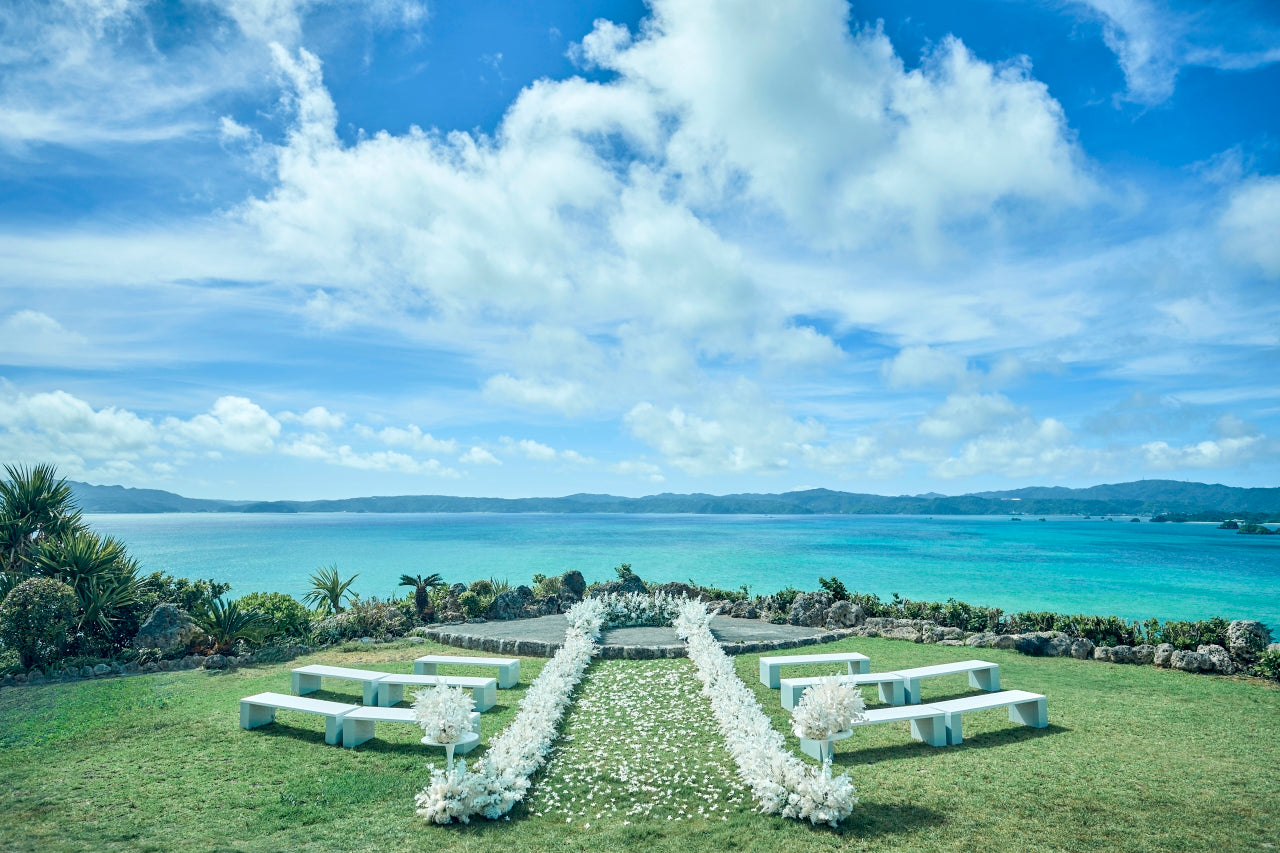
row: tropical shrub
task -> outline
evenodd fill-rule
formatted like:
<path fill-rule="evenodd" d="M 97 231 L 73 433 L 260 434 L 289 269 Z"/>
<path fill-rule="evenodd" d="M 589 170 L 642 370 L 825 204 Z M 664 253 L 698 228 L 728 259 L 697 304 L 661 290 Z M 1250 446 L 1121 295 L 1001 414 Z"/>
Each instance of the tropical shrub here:
<path fill-rule="evenodd" d="M 786 587 L 773 594 L 773 598 L 776 610 L 783 612 L 789 611 L 796 597 L 801 594 L 800 590 L 790 587 Z"/>
<path fill-rule="evenodd" d="M 726 600 L 734 602 L 744 600 L 748 597 L 748 587 L 744 585 L 737 590 L 730 590 L 699 584 L 690 579 L 688 585 L 701 595 L 713 600 Z"/>
<path fill-rule="evenodd" d="M 445 586 L 442 578 L 437 572 L 426 576 L 402 574 L 398 585 L 414 587 L 413 600 L 414 610 L 417 616 L 424 621 L 428 621 L 433 614 L 434 607 L 432 605 L 431 592 L 435 589 Z"/>
<path fill-rule="evenodd" d="M 562 578 L 558 576 L 549 577 L 541 575 L 535 575 L 533 591 L 536 597 L 541 598 L 553 598 L 559 595 L 563 587 Z"/>
<path fill-rule="evenodd" d="M 486 597 L 492 598 L 495 592 L 492 582 L 488 580 L 481 579 L 473 582 L 468 586 L 468 591 L 472 592 L 482 599 Z"/>
<path fill-rule="evenodd" d="M 358 597 L 349 590 L 359 574 L 352 576 L 344 581 L 340 577 L 336 565 L 331 565 L 320 568 L 314 575 L 310 575 L 311 589 L 302 600 L 327 613 L 339 614 L 343 612 L 344 599 L 348 604 Z"/>
<path fill-rule="evenodd" d="M 69 485 L 58 477 L 54 466 L 42 465 L 31 467 L 7 465 L 4 469 L 8 478 L 0 482 L 0 595 L 5 594 L 33 572 L 35 556 L 46 543 L 59 540 L 85 529 Z"/>
<path fill-rule="evenodd" d="M 88 530 L 80 530 L 61 538 L 47 538 L 34 555 L 34 568 L 41 574 L 64 581 L 75 591 L 81 611 L 76 628 L 76 645 L 84 650 L 108 654 L 126 647 L 136 634 L 138 618 L 135 609 L 139 602 L 139 581 L 136 561 L 129 556 L 123 544 L 111 537 L 101 537 Z"/>
<path fill-rule="evenodd" d="M 256 592 L 239 597 L 236 602 L 241 609 L 258 611 L 264 619 L 263 640 L 277 637 L 298 638 L 305 637 L 309 633 L 313 618 L 312 613 L 302 604 L 287 594 L 275 592 L 268 593 Z"/>
<path fill-rule="evenodd" d="M 403 635 L 410 628 L 410 619 L 397 603 L 370 598 L 366 601 L 356 601 L 344 612 L 332 615 L 312 626 L 310 638 L 315 644 L 328 644 L 368 637 L 384 640 Z"/>
<path fill-rule="evenodd" d="M 1280 681 L 1280 651 L 1263 651 L 1259 657 L 1254 668 L 1254 674 L 1262 678 L 1274 681 Z"/>
<path fill-rule="evenodd" d="M 268 625 L 267 618 L 259 611 L 242 608 L 239 601 L 223 603 L 222 599 L 215 599 L 207 610 L 192 614 L 193 620 L 210 638 L 213 644 L 213 650 L 218 653 L 228 653 L 237 640 L 246 640 L 252 642 L 260 642 Z"/>
<path fill-rule="evenodd" d="M 463 613 L 469 618 L 473 618 L 481 616 L 487 608 L 483 598 L 473 590 L 469 589 L 459 596 L 459 603 L 462 608 Z"/>
<path fill-rule="evenodd" d="M 820 576 L 818 580 L 820 586 L 829 593 L 834 601 L 849 600 L 849 593 L 845 586 L 837 577 L 825 578 Z"/>
<path fill-rule="evenodd" d="M 17 653 L 24 669 L 56 660 L 68 640 L 68 633 L 75 625 L 79 608 L 75 592 L 66 584 L 50 578 L 34 577 L 21 582 L 12 589 L 0 604 L 0 640 L 6 648 Z"/>
<path fill-rule="evenodd" d="M 1177 621 L 1173 620 L 1160 623 L 1156 620 L 1150 620 L 1141 625 L 1145 641 L 1152 644 L 1169 643 L 1180 649 L 1195 649 L 1198 645 L 1207 644 L 1227 645 L 1227 631 L 1229 624 L 1223 617 L 1214 617 L 1208 620 L 1188 621 Z"/>

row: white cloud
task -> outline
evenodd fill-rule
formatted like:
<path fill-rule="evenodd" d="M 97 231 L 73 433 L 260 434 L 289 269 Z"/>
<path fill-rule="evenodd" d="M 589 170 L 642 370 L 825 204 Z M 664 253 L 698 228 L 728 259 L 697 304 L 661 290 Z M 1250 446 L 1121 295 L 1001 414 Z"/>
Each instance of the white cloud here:
<path fill-rule="evenodd" d="M 895 356 L 882 362 L 882 373 L 891 387 L 952 386 L 960 383 L 967 375 L 968 369 L 966 360 L 945 351 L 926 346 L 909 346 L 904 348 Z"/>
<path fill-rule="evenodd" d="M 657 483 L 664 482 L 665 478 L 659 466 L 640 460 L 625 460 L 608 466 L 611 472 L 627 476 L 633 476 L 651 482 Z"/>
<path fill-rule="evenodd" d="M 501 461 L 489 451 L 479 446 L 472 446 L 466 453 L 459 457 L 459 462 L 466 464 L 483 464 L 502 465 Z"/>
<path fill-rule="evenodd" d="M 987 432 L 1001 424 L 1025 417 L 1025 411 L 1001 394 L 952 394 L 940 405 L 919 422 L 917 429 L 920 434 L 928 437 L 949 440 L 959 439 Z"/>
<path fill-rule="evenodd" d="M 1145 444 L 1141 447 L 1147 464 L 1152 469 L 1159 471 L 1202 468 L 1221 468 L 1236 465 L 1249 460 L 1262 447 L 1265 437 L 1260 434 L 1207 440 L 1174 448 L 1162 440 Z"/>
<path fill-rule="evenodd" d="M 44 313 L 28 309 L 22 309 L 0 319 L 0 362 L 8 364 L 79 364 L 85 359 L 89 342 L 85 336 L 65 328 L 55 319 Z"/>
<path fill-rule="evenodd" d="M 209 413 L 198 415 L 186 421 L 171 417 L 165 419 L 162 426 L 170 441 L 249 453 L 264 453 L 273 449 L 275 439 L 281 432 L 281 423 L 247 398 L 229 395 L 218 399 Z"/>
<path fill-rule="evenodd" d="M 279 413 L 278 420 L 284 423 L 298 423 L 313 430 L 330 431 L 339 429 L 346 423 L 346 415 L 341 413 L 332 413 L 322 406 L 316 406 L 299 415 L 287 411 Z"/>
<path fill-rule="evenodd" d="M 1173 96 L 1178 75 L 1185 66 L 1201 66 L 1229 70 L 1247 70 L 1280 61 L 1279 32 L 1263 23 L 1251 11 L 1251 3 L 1197 7 L 1193 12 L 1183 12 L 1171 4 L 1159 4 L 1150 0 L 1076 0 L 1101 17 L 1104 22 L 1103 37 L 1108 47 L 1115 53 L 1126 78 L 1128 100 L 1147 105 L 1158 104 Z"/>
<path fill-rule="evenodd" d="M 134 460 L 154 449 L 160 435 L 154 424 L 129 411 L 113 407 L 93 408 L 88 402 L 62 391 L 28 394 L 8 392 L 0 395 L 1 456 L 11 460 L 53 461 L 74 474 L 83 473 L 95 461 L 111 459 L 121 462 Z"/>
<path fill-rule="evenodd" d="M 1255 265 L 1271 278 L 1280 277 L 1280 240 L 1276 236 L 1280 226 L 1280 176 L 1262 176 L 1245 180 L 1233 190 L 1228 206 L 1221 219 L 1224 242 L 1230 256 L 1238 257 Z"/>
<path fill-rule="evenodd" d="M 554 382 L 543 382 L 532 379 L 519 379 L 504 373 L 492 377 L 485 382 L 484 394 L 493 400 L 532 409 L 548 409 L 568 415 L 578 414 L 590 407 L 589 395 L 585 388 L 575 382 L 566 381 Z"/>
<path fill-rule="evenodd" d="M 418 426 L 411 424 L 407 428 L 387 427 L 375 432 L 371 428 L 361 425 L 356 427 L 356 432 L 362 436 L 377 439 L 390 446 L 401 446 L 428 453 L 441 454 L 452 454 L 458 450 L 458 442 L 451 439 L 439 439 L 428 433 L 423 432 Z"/>
<path fill-rule="evenodd" d="M 995 474 L 1013 478 L 1044 477 L 1078 470 L 1090 463 L 1097 453 L 1075 446 L 1072 442 L 1072 434 L 1061 422 L 1053 418 L 1046 418 L 1038 422 L 1028 417 L 1016 423 L 1009 424 L 966 442 L 958 454 L 945 459 L 934 466 L 933 473 L 948 479 L 986 474 Z"/>
<path fill-rule="evenodd" d="M 517 441 L 507 438 L 503 443 L 531 460 L 542 461 L 551 461 L 557 458 L 557 451 L 551 447 L 533 440 L 525 439 Z"/>

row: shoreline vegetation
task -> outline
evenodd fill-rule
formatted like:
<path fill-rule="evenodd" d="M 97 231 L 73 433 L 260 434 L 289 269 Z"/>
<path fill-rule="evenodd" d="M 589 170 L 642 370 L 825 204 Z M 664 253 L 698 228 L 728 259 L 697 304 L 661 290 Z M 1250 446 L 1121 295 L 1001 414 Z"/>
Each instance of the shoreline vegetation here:
<path fill-rule="evenodd" d="M 1280 488 L 1242 488 L 1176 481 L 1149 480 L 1079 489 L 1030 487 L 1011 491 L 949 496 L 934 493 L 912 496 L 885 496 L 816 489 L 778 494 L 662 494 L 636 498 L 592 494 L 509 499 L 431 495 L 362 497 L 334 500 L 296 501 L 231 501 L 187 498 L 167 491 L 72 483 L 68 484 L 84 513 L 156 513 L 191 512 L 270 513 L 332 512 L 377 513 L 620 513 L 797 515 L 820 514 L 1049 516 L 1120 517 L 1145 516 L 1154 521 L 1188 522 L 1280 523 Z"/>
<path fill-rule="evenodd" d="M 789 587 L 764 596 L 700 585 L 695 581 L 650 587 L 625 562 L 615 568 L 618 580 L 588 585 L 578 570 L 558 576 L 534 575 L 526 585 L 495 579 L 450 585 L 438 574 L 401 577 L 409 592 L 399 599 L 361 598 L 354 576 L 343 579 L 337 566 L 325 566 L 312 576 L 312 592 L 299 601 L 284 593 L 254 593 L 230 599 L 231 586 L 212 579 L 193 581 L 156 572 L 146 576 L 120 543 L 94 534 L 84 522 L 70 487 L 50 466 L 7 467 L 0 495 L 0 685 L 9 686 L 57 678 L 66 680 L 127 671 L 160 671 L 180 661 L 216 668 L 260 650 L 334 645 L 355 640 L 391 639 L 434 626 L 478 620 L 506 620 L 561 614 L 584 598 L 611 593 L 662 593 L 701 599 L 717 614 L 931 643 L 1013 649 L 1029 654 L 1154 664 L 1221 674 L 1246 673 L 1280 680 L 1280 646 L 1272 645 L 1269 628 L 1257 621 L 1223 619 L 1126 621 L 1114 616 L 1025 611 L 1014 613 L 954 600 L 931 602 L 851 592 L 838 577 L 818 578 L 821 589 L 808 592 Z"/>

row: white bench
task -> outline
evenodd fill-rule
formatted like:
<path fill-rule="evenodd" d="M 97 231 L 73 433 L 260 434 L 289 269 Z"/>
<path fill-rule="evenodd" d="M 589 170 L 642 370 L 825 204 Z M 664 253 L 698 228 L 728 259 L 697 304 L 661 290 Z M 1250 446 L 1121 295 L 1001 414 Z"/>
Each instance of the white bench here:
<path fill-rule="evenodd" d="M 405 686 L 435 686 L 440 685 L 470 689 L 475 703 L 474 708 L 478 712 L 486 711 L 496 703 L 497 682 L 495 678 L 406 674 L 388 674 L 378 682 L 378 697 L 377 704 L 384 706 L 393 706 L 404 700 Z"/>
<path fill-rule="evenodd" d="M 350 668 L 321 665 L 311 665 L 292 669 L 292 689 L 295 694 L 304 695 L 319 691 L 322 678 L 356 681 L 363 683 L 363 704 L 368 705 L 377 705 L 378 684 L 388 673 Z"/>
<path fill-rule="evenodd" d="M 394 708 L 366 706 L 351 711 L 344 715 L 341 735 L 343 747 L 352 748 L 367 741 L 373 737 L 375 723 L 381 722 L 417 724 L 412 708 Z M 468 739 L 457 744 L 456 752 L 464 754 L 472 750 L 479 742 L 478 737 L 474 740 Z M 470 716 L 472 733 L 478 736 L 480 732 L 480 713 L 472 712 Z"/>
<path fill-rule="evenodd" d="M 878 685 L 879 701 L 895 706 L 904 705 L 904 678 L 896 673 L 873 673 L 862 675 L 848 675 L 838 676 L 841 683 L 857 686 L 872 684 Z M 795 707 L 805 690 L 823 681 L 825 677 L 807 677 L 803 678 L 780 679 L 780 686 L 782 707 L 790 709 Z"/>
<path fill-rule="evenodd" d="M 903 706 L 875 709 L 864 712 L 864 720 L 854 725 L 858 727 L 893 722 L 909 722 L 911 735 L 914 739 L 935 747 L 941 747 L 947 745 L 947 733 L 944 713 L 935 706 L 920 705 L 916 706 Z M 852 734 L 852 729 L 837 733 L 828 741 L 800 739 L 801 751 L 819 760 L 823 760 L 830 741 L 842 739 Z"/>
<path fill-rule="evenodd" d="M 869 673 L 869 657 L 859 653 L 850 652 L 846 653 L 838 653 L 780 656 L 762 656 L 759 660 L 761 683 L 772 689 L 780 689 L 780 670 L 782 666 L 809 664 L 847 664 L 848 674 L 852 675 Z"/>
<path fill-rule="evenodd" d="M 963 661 L 894 671 L 893 673 L 903 677 L 907 704 L 918 704 L 922 701 L 919 684 L 922 679 L 964 673 L 968 673 L 969 686 L 988 691 L 998 691 L 1000 687 L 999 669 L 997 664 L 978 660 Z"/>
<path fill-rule="evenodd" d="M 421 675 L 433 675 L 437 673 L 437 667 L 442 664 L 454 664 L 476 666 L 492 666 L 498 669 L 497 686 L 504 689 L 513 687 L 519 683 L 520 675 L 520 659 L 488 657 L 478 657 L 443 655 L 425 655 L 414 660 L 414 673 Z"/>
<path fill-rule="evenodd" d="M 277 708 L 321 715 L 325 716 L 325 743 L 332 745 L 337 744 L 343 735 L 343 720 L 348 713 L 358 709 L 355 705 L 267 692 L 248 697 L 240 700 L 240 728 L 251 729 L 274 722 Z"/>
<path fill-rule="evenodd" d="M 1047 701 L 1044 695 L 1018 690 L 1011 690 L 984 695 L 968 697 L 935 703 L 931 706 L 945 715 L 947 743 L 953 745 L 962 743 L 962 717 L 964 713 L 1008 706 L 1010 721 L 1038 728 L 1047 727 Z"/>

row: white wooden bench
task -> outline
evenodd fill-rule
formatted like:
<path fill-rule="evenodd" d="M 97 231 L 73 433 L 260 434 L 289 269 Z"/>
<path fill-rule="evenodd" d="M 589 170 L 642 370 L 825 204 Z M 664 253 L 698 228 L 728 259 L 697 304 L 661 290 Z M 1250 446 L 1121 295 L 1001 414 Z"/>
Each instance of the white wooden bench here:
<path fill-rule="evenodd" d="M 869 658 L 865 655 L 854 652 L 837 653 L 779 656 L 762 656 L 759 660 L 761 684 L 773 689 L 780 689 L 780 670 L 782 666 L 809 664 L 846 664 L 849 675 L 869 673 Z"/>
<path fill-rule="evenodd" d="M 519 684 L 520 674 L 520 659 L 442 655 L 425 655 L 414 660 L 414 673 L 421 675 L 433 675 L 437 673 L 437 666 L 444 664 L 453 664 L 475 666 L 491 666 L 498 668 L 497 684 L 499 688 L 507 689 Z"/>
<path fill-rule="evenodd" d="M 347 714 L 358 709 L 355 705 L 268 692 L 246 697 L 240 701 L 240 728 L 251 729 L 274 722 L 277 708 L 321 715 L 325 716 L 325 743 L 332 745 L 337 744 L 343 736 L 343 719 Z"/>
<path fill-rule="evenodd" d="M 497 680 L 493 678 L 407 674 L 388 674 L 378 682 L 378 697 L 377 704 L 384 706 L 393 706 L 404 700 L 405 686 L 434 686 L 438 685 L 471 689 L 475 711 L 482 712 L 494 706 L 496 699 Z"/>
<path fill-rule="evenodd" d="M 947 744 L 945 713 L 935 706 L 919 705 L 891 707 L 866 711 L 862 722 L 855 724 L 855 728 L 863 726 L 894 722 L 909 722 L 911 735 L 914 739 L 935 747 L 941 747 Z M 801 751 L 822 761 L 829 742 L 825 741 L 800 738 Z M 836 733 L 830 741 L 842 739 L 853 734 L 853 729 Z"/>
<path fill-rule="evenodd" d="M 292 689 L 295 694 L 304 695 L 319 691 L 322 678 L 362 682 L 363 692 L 363 704 L 368 705 L 377 705 L 378 682 L 389 673 L 350 668 L 321 665 L 310 665 L 292 669 Z"/>
<path fill-rule="evenodd" d="M 988 691 L 998 691 L 1000 687 L 999 669 L 997 664 L 978 660 L 963 661 L 909 669 L 897 670 L 894 674 L 904 677 L 904 688 L 908 705 L 921 703 L 920 683 L 921 679 L 964 673 L 968 673 L 969 686 Z"/>
<path fill-rule="evenodd" d="M 417 724 L 412 708 L 396 708 L 365 706 L 353 710 L 344 715 L 342 729 L 342 746 L 352 748 L 367 741 L 373 737 L 375 724 L 379 722 Z M 457 745 L 456 752 L 464 754 L 472 750 L 479 742 L 478 737 L 474 741 L 469 738 Z M 478 736 L 480 732 L 480 713 L 471 712 L 471 732 Z"/>
<path fill-rule="evenodd" d="M 1044 695 L 1018 690 L 1011 690 L 935 703 L 931 706 L 945 715 L 947 743 L 953 745 L 962 743 L 962 718 L 965 713 L 1008 706 L 1010 721 L 1038 728 L 1047 727 L 1047 701 Z"/>
<path fill-rule="evenodd" d="M 863 675 L 848 675 L 838 676 L 841 683 L 857 686 L 877 684 L 880 701 L 895 706 L 904 705 L 904 678 L 896 673 L 872 673 Z M 780 679 L 781 702 L 783 707 L 789 709 L 794 708 L 805 690 L 831 676 Z"/>

